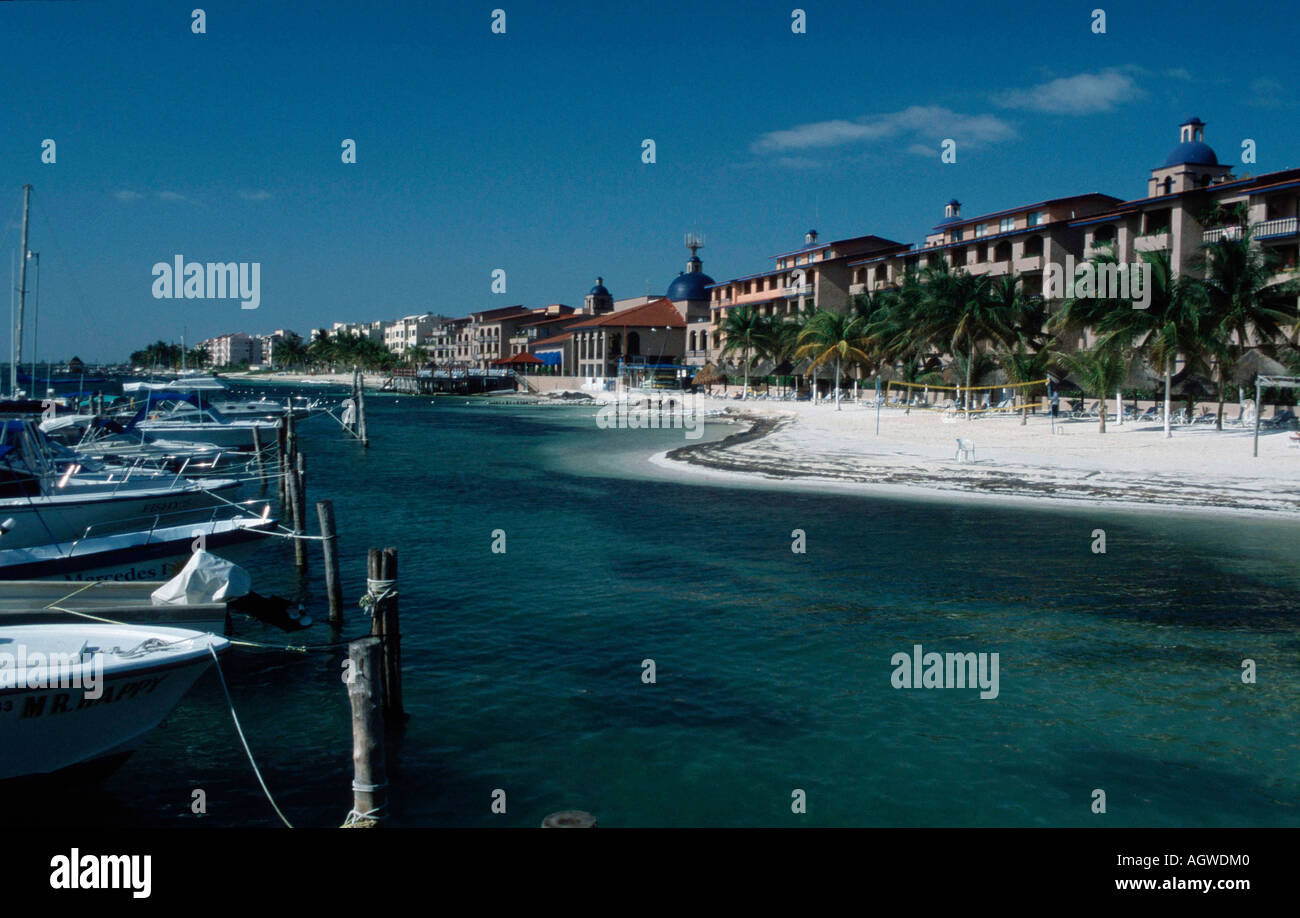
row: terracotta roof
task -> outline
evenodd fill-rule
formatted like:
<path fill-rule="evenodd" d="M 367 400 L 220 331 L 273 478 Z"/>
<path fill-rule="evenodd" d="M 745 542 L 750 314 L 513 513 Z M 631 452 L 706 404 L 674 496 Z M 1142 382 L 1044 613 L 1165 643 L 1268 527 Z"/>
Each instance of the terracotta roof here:
<path fill-rule="evenodd" d="M 571 330 L 599 327 L 655 327 L 659 326 L 684 328 L 686 324 L 677 308 L 666 298 L 661 298 L 645 304 L 628 309 L 617 311 L 583 321 L 570 326 Z"/>
<path fill-rule="evenodd" d="M 543 362 L 528 352 L 521 352 L 507 358 L 503 358 L 492 361 L 492 364 L 497 366 L 518 365 L 522 364 L 529 365 L 539 365 Z"/>

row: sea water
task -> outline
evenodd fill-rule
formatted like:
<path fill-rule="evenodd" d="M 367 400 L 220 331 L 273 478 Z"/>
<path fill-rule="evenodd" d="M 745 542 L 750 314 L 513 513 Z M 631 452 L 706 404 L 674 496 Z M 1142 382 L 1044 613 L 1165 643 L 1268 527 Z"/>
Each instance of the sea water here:
<path fill-rule="evenodd" d="M 393 823 L 417 826 L 534 826 L 556 809 L 588 809 L 603 826 L 1300 826 L 1298 522 L 1266 518 L 822 493 L 805 488 L 708 486 L 646 463 L 650 454 L 688 444 L 681 430 L 614 430 L 597 427 L 595 407 L 516 407 L 477 400 L 374 396 L 366 401 L 372 446 L 363 450 L 325 416 L 301 425 L 311 501 L 331 497 L 338 521 L 349 636 L 361 632 L 366 548 L 398 547 L 406 725 L 389 750 Z M 278 824 L 243 754 L 216 676 L 209 671 L 133 758 L 95 792 L 51 797 L 5 821 L 186 827 Z M 236 648 L 222 663 L 248 741 L 272 795 L 294 824 L 337 826 L 351 806 L 349 711 L 340 647 L 302 653 Z M 293 572 L 291 545 L 275 539 L 247 561 L 257 591 L 301 598 L 320 624 L 290 637 L 260 630 L 251 636 L 284 644 L 329 644 L 318 548 L 306 581 Z M 921 653 L 998 655 L 998 694 L 984 699 L 978 687 L 895 687 L 893 657 Z M 737 428 L 709 423 L 705 443 Z M 1106 530 L 1106 553 L 1093 552 L 1095 529 Z M 1254 661 L 1256 682 L 1242 682 L 1244 660 Z"/>

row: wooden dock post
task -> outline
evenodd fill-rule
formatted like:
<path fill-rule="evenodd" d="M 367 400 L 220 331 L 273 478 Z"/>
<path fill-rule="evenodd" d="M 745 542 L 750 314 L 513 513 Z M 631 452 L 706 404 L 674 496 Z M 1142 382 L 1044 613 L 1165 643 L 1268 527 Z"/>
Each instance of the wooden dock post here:
<path fill-rule="evenodd" d="M 383 550 L 372 548 L 368 552 L 368 574 L 367 591 L 371 600 L 372 636 L 378 637 L 382 644 L 382 670 L 385 716 L 391 724 L 400 723 L 405 716 L 402 708 L 401 683 L 400 629 L 397 598 L 397 549 L 390 547 Z"/>
<path fill-rule="evenodd" d="M 287 497 L 287 489 L 285 473 L 287 466 L 287 420 L 282 420 L 277 427 L 276 457 L 277 487 L 280 514 L 283 518 Z"/>
<path fill-rule="evenodd" d="M 382 574 L 384 579 L 392 582 L 392 594 L 386 602 L 385 615 L 385 642 L 384 655 L 386 670 L 385 688 L 387 693 L 385 697 L 385 713 L 393 723 L 401 722 L 405 717 L 403 705 L 402 678 L 401 635 L 399 612 L 398 573 L 398 551 L 396 547 L 385 547 L 382 557 Z"/>
<path fill-rule="evenodd" d="M 358 436 L 361 441 L 363 446 L 369 448 L 365 406 L 364 379 L 364 375 L 360 375 L 357 390 L 358 396 L 357 409 Z"/>
<path fill-rule="evenodd" d="M 261 487 L 264 492 L 266 486 L 262 453 L 262 446 L 259 428 L 255 425 L 252 429 L 254 455 L 253 464 L 257 472 Z"/>
<path fill-rule="evenodd" d="M 338 555 L 336 524 L 331 500 L 323 500 L 316 503 L 322 538 L 326 585 L 329 604 L 329 612 L 328 621 L 333 625 L 343 624 L 342 599 Z"/>
<path fill-rule="evenodd" d="M 295 564 L 301 570 L 306 570 L 308 561 L 306 540 L 302 538 L 306 533 L 306 459 L 302 453 L 295 453 L 293 468 L 289 470 L 290 484 L 290 497 L 293 525 L 296 537 L 294 541 Z"/>
<path fill-rule="evenodd" d="M 349 643 L 347 684 L 350 703 L 353 746 L 353 807 L 343 827 L 376 827 L 383 820 L 387 803 L 387 782 L 384 731 L 380 639 L 367 637 Z"/>

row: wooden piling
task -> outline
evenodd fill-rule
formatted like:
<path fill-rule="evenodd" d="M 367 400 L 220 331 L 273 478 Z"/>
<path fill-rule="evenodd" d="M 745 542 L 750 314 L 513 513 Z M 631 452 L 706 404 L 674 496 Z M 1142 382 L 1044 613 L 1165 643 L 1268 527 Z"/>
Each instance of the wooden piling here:
<path fill-rule="evenodd" d="M 291 483 L 291 499 L 293 524 L 296 536 L 304 536 L 306 531 L 306 459 L 302 453 L 295 453 L 294 467 L 288 472 Z M 306 570 L 308 558 L 306 541 L 302 538 L 294 538 L 295 563 L 299 570 Z"/>
<path fill-rule="evenodd" d="M 285 473 L 287 469 L 287 420 L 282 420 L 277 427 L 276 460 L 275 466 L 277 473 L 277 492 L 281 516 L 283 517 L 287 498 L 287 489 Z"/>
<path fill-rule="evenodd" d="M 357 390 L 358 394 L 357 409 L 358 436 L 362 443 L 363 447 L 369 447 L 368 438 L 365 407 L 364 376 L 360 375 Z"/>
<path fill-rule="evenodd" d="M 329 604 L 328 621 L 332 624 L 343 624 L 343 605 L 339 569 L 336 524 L 331 500 L 323 500 L 316 503 L 321 532 L 324 558 L 325 578 Z"/>
<path fill-rule="evenodd" d="M 390 723 L 399 723 L 404 717 L 401 699 L 401 683 L 400 630 L 397 601 L 397 549 L 392 547 L 382 550 L 372 547 L 368 552 L 367 592 L 371 598 L 372 635 L 381 640 L 383 650 L 381 667 L 385 694 L 384 698 L 385 714 Z"/>
<path fill-rule="evenodd" d="M 253 463 L 263 490 L 265 489 L 265 479 L 262 452 L 262 446 L 259 428 L 255 425 L 252 429 L 254 456 Z"/>
<path fill-rule="evenodd" d="M 348 649 L 349 671 L 347 681 L 350 704 L 353 745 L 353 807 L 344 827 L 375 827 L 384 819 L 387 802 L 387 782 L 383 711 L 383 691 L 381 669 L 381 641 L 374 636 L 350 642 Z"/>
<path fill-rule="evenodd" d="M 392 594 L 386 602 L 385 615 L 385 640 L 384 657 L 387 676 L 385 682 L 385 714 L 396 724 L 405 718 L 403 703 L 402 680 L 401 634 L 399 614 L 399 594 L 397 589 L 398 573 L 398 551 L 396 547 L 385 547 L 382 558 L 382 574 L 384 579 L 392 582 Z"/>

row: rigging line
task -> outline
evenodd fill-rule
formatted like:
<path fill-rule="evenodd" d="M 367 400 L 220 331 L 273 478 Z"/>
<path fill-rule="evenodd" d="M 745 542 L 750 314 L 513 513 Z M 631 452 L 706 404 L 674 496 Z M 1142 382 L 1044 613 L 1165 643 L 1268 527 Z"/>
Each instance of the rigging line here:
<path fill-rule="evenodd" d="M 292 829 L 292 826 L 276 804 L 257 766 L 241 727 L 220 664 L 218 656 L 210 640 L 207 646 L 213 659 L 220 682 L 226 697 L 235 728 L 246 753 L 255 775 L 269 803 L 286 827 Z"/>

